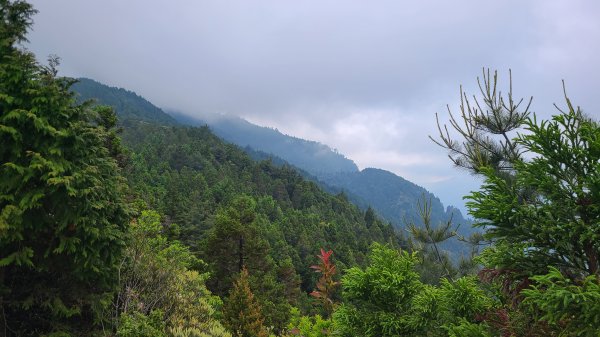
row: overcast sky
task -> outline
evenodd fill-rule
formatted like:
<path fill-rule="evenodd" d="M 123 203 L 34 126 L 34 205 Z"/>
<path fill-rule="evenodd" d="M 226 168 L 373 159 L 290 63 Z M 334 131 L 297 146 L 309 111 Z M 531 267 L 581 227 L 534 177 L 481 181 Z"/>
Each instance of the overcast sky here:
<path fill-rule="evenodd" d="M 600 118 L 600 1 L 474 1 L 406 1 L 296 0 L 184 1 L 114 0 L 92 1 L 70 0 L 33 0 L 38 12 L 28 46 L 41 59 L 52 53 L 62 58 L 61 72 L 66 76 L 89 77 L 104 83 L 133 90 L 160 107 L 179 110 L 192 115 L 210 111 L 238 115 L 260 125 L 275 127 L 284 133 L 325 143 L 355 161 L 360 168 L 377 167 L 391 171 L 433 191 L 447 204 L 462 206 L 461 196 L 479 186 L 472 176 L 452 168 L 444 150 L 433 144 L 427 137 L 435 134 L 435 112 L 446 118 L 446 104 L 457 111 L 459 85 L 463 85 L 467 92 L 476 93 L 476 79 L 483 66 L 498 70 L 503 84 L 507 84 L 508 68 L 512 69 L 514 91 L 517 96 L 535 96 L 532 110 L 545 117 L 554 112 L 553 103 L 563 104 L 561 80 L 565 79 L 570 98 L 590 115 Z"/>

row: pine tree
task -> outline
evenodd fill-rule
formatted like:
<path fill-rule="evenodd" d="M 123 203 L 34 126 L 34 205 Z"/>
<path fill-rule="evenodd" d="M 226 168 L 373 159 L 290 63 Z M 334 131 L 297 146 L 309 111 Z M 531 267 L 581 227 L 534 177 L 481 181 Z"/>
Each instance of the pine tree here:
<path fill-rule="evenodd" d="M 523 330 L 522 335 L 538 335 L 585 336 L 599 335 L 600 309 L 597 292 L 600 284 L 600 251 L 599 240 L 600 224 L 600 124 L 584 115 L 580 109 L 572 104 L 565 91 L 566 109 L 557 108 L 560 113 L 547 120 L 538 120 L 535 115 L 529 117 L 528 106 L 523 110 L 518 109 L 520 103 L 513 100 L 511 83 L 506 97 L 496 90 L 497 79 L 494 74 L 493 81 L 488 73 L 481 88 L 485 110 L 478 104 L 471 106 L 465 96 L 461 106 L 463 125 L 450 115 L 450 125 L 463 138 L 458 141 L 451 139 L 446 127 L 440 127 L 440 140 L 436 143 L 448 149 L 453 163 L 483 177 L 484 181 L 479 191 L 473 192 L 467 197 L 469 212 L 479 221 L 474 225 L 485 229 L 484 237 L 494 244 L 486 248 L 478 259 L 485 267 L 480 274 L 484 281 L 497 285 L 509 314 L 501 320 L 505 330 Z"/>
<path fill-rule="evenodd" d="M 257 218 L 256 203 L 254 199 L 248 196 L 241 195 L 235 197 L 229 206 L 221 208 L 217 213 L 214 226 L 207 234 L 204 244 L 204 258 L 211 268 L 213 277 L 207 281 L 207 286 L 217 295 L 224 296 L 230 291 L 234 281 L 245 266 L 253 272 L 248 281 L 255 292 L 257 301 L 261 306 L 268 326 L 276 333 L 285 328 L 289 318 L 290 307 L 286 293 L 286 286 L 279 278 L 277 265 L 270 254 L 272 250 L 269 243 L 265 239 L 263 229 L 268 223 L 259 223 L 267 220 Z"/>
<path fill-rule="evenodd" d="M 458 141 L 450 134 L 448 125 L 442 125 L 436 115 L 439 134 L 437 139 L 429 136 L 435 143 L 448 150 L 448 155 L 454 165 L 467 170 L 475 174 L 483 174 L 482 168 L 490 168 L 505 178 L 510 178 L 515 162 L 521 160 L 524 150 L 513 138 L 514 133 L 523 129 L 530 115 L 530 108 L 533 97 L 527 101 L 527 105 L 523 108 L 524 99 L 515 100 L 513 96 L 512 74 L 509 70 L 509 89 L 505 96 L 498 86 L 498 77 L 495 71 L 492 77 L 489 69 L 484 69 L 482 79 L 477 79 L 481 95 L 479 101 L 474 95 L 472 101 L 462 89 L 460 89 L 460 115 L 457 119 L 448 106 L 450 129 L 456 132 L 459 136 Z"/>
<path fill-rule="evenodd" d="M 241 337 L 267 337 L 268 333 L 263 325 L 264 319 L 260 306 L 250 288 L 249 279 L 249 275 L 247 269 L 243 268 L 231 291 L 223 309 L 225 325 L 232 331 L 234 336 Z"/>
<path fill-rule="evenodd" d="M 413 222 L 407 223 L 407 228 L 411 235 L 411 247 L 413 251 L 418 252 L 420 259 L 420 263 L 418 267 L 422 280 L 428 283 L 435 284 L 439 283 L 442 278 L 453 279 L 456 275 L 456 271 L 447 252 L 440 247 L 446 241 L 457 235 L 451 218 L 447 221 L 436 226 L 432 225 L 431 214 L 431 200 L 427 201 L 424 197 L 417 204 L 417 208 L 424 225 L 423 227 L 417 225 Z"/>
<path fill-rule="evenodd" d="M 377 217 L 375 213 L 375 212 L 371 206 L 369 206 L 365 213 L 364 219 L 367 227 L 370 228 L 376 221 Z"/>

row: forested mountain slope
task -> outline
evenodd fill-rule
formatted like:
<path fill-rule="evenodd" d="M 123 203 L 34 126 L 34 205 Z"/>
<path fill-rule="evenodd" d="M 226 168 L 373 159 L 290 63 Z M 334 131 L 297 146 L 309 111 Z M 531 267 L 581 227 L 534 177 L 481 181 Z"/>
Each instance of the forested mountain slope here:
<path fill-rule="evenodd" d="M 227 296 L 242 266 L 249 269 L 252 287 L 256 292 L 269 326 L 279 331 L 288 320 L 291 306 L 310 308 L 307 293 L 314 289 L 317 276 L 309 267 L 315 264 L 315 256 L 321 248 L 333 250 L 339 268 L 365 264 L 370 245 L 374 242 L 387 243 L 397 248 L 405 243 L 391 225 L 362 211 L 350 202 L 344 194 L 333 195 L 322 190 L 317 184 L 306 179 L 293 167 L 282 161 L 275 164 L 270 160 L 256 161 L 236 145 L 225 142 L 213 134 L 208 127 L 177 126 L 169 115 L 134 93 L 121 89 L 107 87 L 93 81 L 84 79 L 72 88 L 77 94 L 79 102 L 94 98 L 98 103 L 113 106 L 120 120 L 122 143 L 127 150 L 127 160 L 124 171 L 132 196 L 142 209 L 149 208 L 164 216 L 163 222 L 168 226 L 168 236 L 181 241 L 206 264 L 202 269 L 214 275 L 207 282 L 209 289 L 218 296 Z"/>
<path fill-rule="evenodd" d="M 306 226 L 318 219 L 331 223 L 319 229 L 318 224 L 310 234 L 314 239 L 301 239 L 311 245 L 322 243 L 325 247 L 337 237 L 346 236 L 353 238 L 341 241 L 368 244 L 371 235 L 366 230 L 363 213 L 342 195 L 334 196 L 323 191 L 314 183 L 306 180 L 291 166 L 276 166 L 268 161 L 256 162 L 236 146 L 224 142 L 213 134 L 208 127 L 170 127 L 140 122 L 124 128 L 122 136 L 123 144 L 130 150 L 131 161 L 125 174 L 138 195 L 181 226 L 185 240 L 193 241 L 196 234 L 201 235 L 203 231 L 212 226 L 211 216 L 219 205 L 229 203 L 238 195 L 246 195 L 264 201 L 265 213 L 272 219 L 276 219 L 290 228 L 290 233 L 300 229 L 289 222 Z M 395 237 L 391 228 L 380 221 L 376 221 L 375 238 L 379 241 Z M 332 230 L 337 226 L 349 226 L 338 232 Z M 352 264 L 356 261 L 356 257 L 345 261 Z M 386 235 L 380 235 L 379 230 L 384 231 Z M 327 228 L 330 232 L 319 232 Z M 342 263 L 346 258 L 340 256 Z"/>
<path fill-rule="evenodd" d="M 353 162 L 351 166 L 344 157 L 340 158 L 337 153 L 332 154 L 327 146 L 316 142 L 307 141 L 282 134 L 276 130 L 255 125 L 237 117 L 215 115 L 208 115 L 203 119 L 196 119 L 176 113 L 177 120 L 184 124 L 199 125 L 208 125 L 216 134 L 224 139 L 240 146 L 258 150 L 274 156 L 275 163 L 279 158 L 309 173 L 308 178 L 318 182 L 326 190 L 339 192 L 344 191 L 352 202 L 364 209 L 370 205 L 378 214 L 399 228 L 404 228 L 406 220 L 422 224 L 421 218 L 417 210 L 417 203 L 425 200 L 431 203 L 432 222 L 436 224 L 447 221 L 452 218 L 455 223 L 462 225 L 461 233 L 467 235 L 471 232 L 471 221 L 464 218 L 459 210 L 451 206 L 445 209 L 441 201 L 426 189 L 388 171 L 375 168 L 368 168 L 360 171 Z"/>
<path fill-rule="evenodd" d="M 179 123 L 171 116 L 142 97 L 131 91 L 121 88 L 107 86 L 91 79 L 85 78 L 80 78 L 71 88 L 77 95 L 78 101 L 94 100 L 101 104 L 111 106 L 118 112 L 119 120 L 122 122 L 126 120 L 139 120 L 153 122 L 168 125 L 175 125 Z"/>
<path fill-rule="evenodd" d="M 359 172 L 331 174 L 320 178 L 327 184 L 341 188 L 361 197 L 366 202 L 377 210 L 379 214 L 400 228 L 405 221 L 413 220 L 421 224 L 417 203 L 420 199 L 431 203 L 432 222 L 437 223 L 447 221 L 451 216 L 456 224 L 470 224 L 469 220 L 465 220 L 458 209 L 451 207 L 444 208 L 439 198 L 425 189 L 388 171 L 374 168 L 367 168 Z"/>
<path fill-rule="evenodd" d="M 402 243 L 390 225 L 373 218 L 369 218 L 343 196 L 333 196 L 321 190 L 315 183 L 307 181 L 290 166 L 277 167 L 267 161 L 256 162 L 235 145 L 227 144 L 211 133 L 208 127 L 171 127 L 139 121 L 125 125 L 122 142 L 131 152 L 125 175 L 133 192 L 150 207 L 165 215 L 167 222 L 174 222 L 179 226 L 173 236 L 179 239 L 209 265 L 208 269 L 216 276 L 208 281 L 209 289 L 218 295 L 226 295 L 241 264 L 247 266 L 259 286 L 263 288 L 261 300 L 272 325 L 281 328 L 289 312 L 289 305 L 301 305 L 307 299 L 305 293 L 314 287 L 315 275 L 309 267 L 315 263 L 315 255 L 320 248 L 333 249 L 339 268 L 364 264 L 371 242 L 384 242 L 399 247 Z"/>
<path fill-rule="evenodd" d="M 286 135 L 275 129 L 256 125 L 238 117 L 214 114 L 204 114 L 204 117 L 195 118 L 178 113 L 172 113 L 181 123 L 196 126 L 209 125 L 213 132 L 224 139 L 242 147 L 248 146 L 274 155 L 283 159 L 291 164 L 309 172 L 314 175 L 319 176 L 326 174 L 341 172 L 357 172 L 358 168 L 354 162 L 327 145 L 317 142 Z"/>
<path fill-rule="evenodd" d="M 451 161 L 484 179 L 480 189 L 468 195 L 470 209 L 491 244 L 478 255 L 454 265 L 440 246 L 454 235 L 450 227 L 409 226 L 410 237 L 405 241 L 369 207 L 364 212 L 348 201 L 345 193 L 329 194 L 279 158 L 260 159 L 264 153 L 241 149 L 216 137 L 208 127 L 177 126 L 162 111 L 129 91 L 110 98 L 121 116 L 120 121 L 111 107 L 80 102 L 70 88 L 76 80 L 59 76 L 57 56 L 42 64 L 26 47 L 26 37 L 36 10 L 23 0 L 0 0 L 0 281 L 0 336 L 155 337 L 406 337 L 600 336 L 600 165 L 600 123 L 586 115 L 565 96 L 566 107 L 548 120 L 540 120 L 513 100 L 511 80 L 506 96 L 496 89 L 498 76 L 485 71 L 478 82 L 486 114 L 462 92 L 464 127 L 478 134 L 465 133 L 457 123 L 449 123 L 463 138 L 456 140 L 443 133 L 439 144 L 449 149 Z M 368 169 L 339 183 L 378 200 L 390 198 L 389 208 L 403 202 L 385 187 L 417 188 L 384 171 Z M 472 237 L 474 249 L 483 243 L 480 235 Z"/>
<path fill-rule="evenodd" d="M 364 209 L 371 205 L 380 216 L 391 222 L 398 228 L 403 228 L 405 220 L 421 221 L 417 211 L 417 202 L 423 198 L 432 202 L 432 220 L 436 223 L 448 220 L 451 215 L 457 224 L 463 224 L 463 229 L 470 229 L 470 222 L 464 219 L 460 211 L 450 206 L 445 210 L 439 199 L 425 189 L 388 171 L 377 169 L 366 169 L 360 172 L 353 162 L 321 143 L 301 139 L 285 135 L 274 129 L 255 125 L 237 117 L 214 114 L 204 114 L 204 118 L 197 118 L 179 113 L 172 113 L 175 118 L 133 93 L 126 90 L 107 86 L 89 79 L 82 79 L 73 87 L 81 99 L 96 99 L 99 103 L 114 106 L 121 120 L 137 119 L 149 121 L 174 123 L 175 119 L 182 124 L 199 126 L 208 125 L 216 135 L 243 148 L 250 154 L 258 158 L 266 158 L 272 156 L 273 163 L 277 165 L 289 163 L 305 171 L 304 176 L 319 183 L 327 191 L 335 193 L 344 192 L 352 202 Z"/>

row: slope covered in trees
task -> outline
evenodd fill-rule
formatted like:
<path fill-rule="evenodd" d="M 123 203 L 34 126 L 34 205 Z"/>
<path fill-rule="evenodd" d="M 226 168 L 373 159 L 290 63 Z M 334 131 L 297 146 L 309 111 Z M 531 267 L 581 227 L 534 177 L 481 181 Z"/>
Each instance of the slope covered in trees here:
<path fill-rule="evenodd" d="M 310 311 L 308 296 L 316 277 L 308 268 L 315 260 L 314 255 L 322 246 L 335 249 L 341 265 L 363 265 L 372 240 L 398 247 L 400 242 L 392 227 L 376 219 L 365 220 L 365 214 L 341 196 L 332 196 L 305 180 L 290 167 L 276 167 L 267 162 L 257 163 L 235 146 L 226 144 L 205 128 L 175 127 L 151 123 L 161 112 L 129 107 L 143 102 L 134 94 L 125 92 L 116 107 L 123 118 L 123 145 L 113 129 L 117 121 L 112 108 L 77 102 L 71 90 L 72 80 L 58 77 L 55 59 L 46 67 L 37 63 L 33 55 L 16 46 L 24 37 L 34 11 L 28 3 L 2 1 L 1 5 L 0 122 L 1 149 L 0 298 L 3 335 L 65 335 L 88 336 L 102 334 L 126 336 L 199 335 L 228 336 L 215 317 L 236 311 L 220 311 L 223 299 L 229 309 L 228 296 L 244 267 L 248 270 L 247 279 L 264 318 L 262 331 L 281 332 L 287 323 L 293 305 Z M 224 322 L 233 322 L 236 317 L 224 317 Z"/>
<path fill-rule="evenodd" d="M 451 216 L 455 223 L 462 225 L 461 234 L 469 235 L 470 222 L 463 217 L 459 210 L 451 207 L 445 209 L 439 199 L 425 189 L 388 171 L 371 168 L 359 171 L 354 163 L 320 143 L 308 141 L 285 135 L 274 129 L 257 126 L 237 117 L 208 114 L 202 119 L 197 119 L 181 114 L 174 114 L 175 118 L 182 124 L 199 126 L 208 125 L 213 132 L 220 137 L 241 147 L 254 158 L 267 159 L 271 157 L 274 164 L 281 166 L 287 163 L 299 168 L 305 177 L 319 183 L 321 187 L 330 192 L 337 193 L 344 192 L 353 203 L 365 210 L 370 206 L 381 216 L 399 228 L 404 228 L 405 222 L 412 220 L 423 225 L 416 208 L 417 203 L 423 198 L 432 201 L 432 219 L 434 223 L 447 221 Z M 161 123 L 165 120 L 169 120 L 170 116 L 149 102 L 129 91 L 104 85 L 88 79 L 83 79 L 72 87 L 81 99 L 95 99 L 98 103 L 113 106 L 123 121 L 134 118 Z M 460 250 L 459 243 L 450 248 L 455 251 Z"/>
<path fill-rule="evenodd" d="M 289 166 L 277 167 L 267 161 L 255 162 L 236 146 L 224 142 L 212 134 L 208 128 L 180 127 L 168 127 L 138 122 L 134 127 L 126 127 L 123 134 L 123 142 L 131 151 L 131 161 L 126 172 L 131 188 L 143 200 L 179 225 L 182 239 L 192 247 L 199 247 L 199 238 L 217 222 L 215 218 L 221 206 L 239 202 L 239 195 L 245 195 L 256 220 L 266 227 L 264 237 L 272 236 L 270 246 L 281 246 L 280 254 L 288 253 L 277 260 L 291 259 L 298 271 L 308 273 L 307 267 L 312 263 L 312 257 L 319 247 L 336 248 L 338 261 L 344 265 L 351 265 L 363 261 L 371 241 L 396 241 L 392 227 L 376 219 L 370 225 L 365 222 L 363 213 L 342 195 L 334 196 L 320 190 L 317 185 L 304 179 Z"/>
<path fill-rule="evenodd" d="M 472 221 L 464 218 L 458 209 L 451 207 L 444 209 L 443 205 L 437 197 L 425 189 L 388 171 L 372 168 L 368 168 L 358 172 L 325 175 L 320 178 L 327 185 L 334 186 L 348 193 L 350 199 L 354 201 L 357 195 L 356 203 L 363 203 L 371 206 L 377 213 L 390 222 L 397 228 L 402 230 L 407 229 L 407 224 L 414 224 L 422 228 L 424 224 L 418 205 L 427 202 L 430 208 L 430 220 L 433 225 L 443 224 L 451 220 L 460 237 L 468 237 L 476 231 L 471 227 Z M 452 254 L 453 259 L 457 260 L 460 256 L 469 255 L 470 246 L 460 241 L 458 236 L 449 239 L 440 246 Z"/>
<path fill-rule="evenodd" d="M 248 268 L 258 298 L 267 320 L 265 324 L 278 331 L 284 328 L 292 305 L 306 307 L 308 302 L 304 294 L 314 287 L 315 277 L 308 267 L 314 262 L 314 254 L 322 247 L 334 248 L 338 262 L 343 267 L 364 264 L 371 241 L 386 242 L 397 247 L 401 242 L 390 225 L 373 218 L 367 223 L 364 214 L 342 195 L 336 197 L 324 192 L 314 183 L 307 181 L 290 166 L 275 166 L 270 161 L 256 162 L 240 149 L 219 139 L 207 128 L 167 126 L 161 123 L 164 116 L 154 109 L 148 113 L 143 109 L 151 103 L 140 104 L 139 96 L 126 91 L 108 88 L 112 102 L 120 102 L 114 107 L 118 115 L 123 117 L 123 143 L 130 152 L 125 174 L 133 197 L 164 215 L 164 222 L 177 224 L 170 237 L 180 240 L 209 265 L 204 268 L 215 276 L 207 282 L 209 289 L 219 296 L 226 296 L 243 265 Z M 153 120 L 152 115 L 162 119 Z"/>
<path fill-rule="evenodd" d="M 131 91 L 121 88 L 107 86 L 88 78 L 80 78 L 73 85 L 71 89 L 77 93 L 77 98 L 79 102 L 90 100 L 95 100 L 101 104 L 113 107 L 118 113 L 119 118 L 121 122 L 129 120 L 139 120 L 152 122 L 156 122 L 167 125 L 174 125 L 178 124 L 175 119 L 142 97 Z"/>
<path fill-rule="evenodd" d="M 272 154 L 283 159 L 289 163 L 314 175 L 318 176 L 325 174 L 340 172 L 355 172 L 359 170 L 354 162 L 343 155 L 324 144 L 286 135 L 275 129 L 258 126 L 238 117 L 214 114 L 204 114 L 204 117 L 196 118 L 177 113 L 173 114 L 181 123 L 198 126 L 209 125 L 214 133 L 226 140 L 242 147 L 248 146 L 255 149 Z"/>
<path fill-rule="evenodd" d="M 374 168 L 367 168 L 359 172 L 325 175 L 321 179 L 327 184 L 341 188 L 361 197 L 381 215 L 400 228 L 406 219 L 415 219 L 418 223 L 420 220 L 416 205 L 420 199 L 431 200 L 432 214 L 432 219 L 435 223 L 447 221 L 451 216 L 456 223 L 468 225 L 468 221 L 464 219 L 459 210 L 451 207 L 445 209 L 439 199 L 425 189 L 388 171 Z"/>
<path fill-rule="evenodd" d="M 448 149 L 454 163 L 485 178 L 480 190 L 469 195 L 469 207 L 490 244 L 477 259 L 483 269 L 453 268 L 438 245 L 453 235 L 446 226 L 432 226 L 429 205 L 422 207 L 424 228 L 412 227 L 408 246 L 369 208 L 364 214 L 341 195 L 331 196 L 287 166 L 275 166 L 269 161 L 255 162 L 238 148 L 219 139 L 208 129 L 157 124 L 135 118 L 123 123 L 123 145 L 115 129 L 117 119 L 111 108 L 78 103 L 70 90 L 71 80 L 57 76 L 57 62 L 53 58 L 47 66 L 36 62 L 34 56 L 17 45 L 24 40 L 34 10 L 24 1 L 0 0 L 0 211 L 0 334 L 4 336 L 175 336 L 179 337 L 204 336 L 431 336 L 435 337 L 566 336 L 599 336 L 600 327 L 600 124 L 582 113 L 566 98 L 566 107 L 549 120 L 536 120 L 512 98 L 512 84 L 506 97 L 496 90 L 497 78 L 484 73 L 481 90 L 487 111 L 473 110 L 470 104 L 460 105 L 464 125 L 450 122 L 461 137 L 458 142 L 443 132 L 437 142 Z"/>

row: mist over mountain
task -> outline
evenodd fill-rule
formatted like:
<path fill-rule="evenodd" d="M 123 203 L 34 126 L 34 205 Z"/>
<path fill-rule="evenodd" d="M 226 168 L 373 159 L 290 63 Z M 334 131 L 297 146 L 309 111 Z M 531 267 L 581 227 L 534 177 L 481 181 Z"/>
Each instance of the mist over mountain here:
<path fill-rule="evenodd" d="M 255 160 L 270 159 L 276 166 L 292 165 L 307 179 L 317 182 L 323 189 L 332 194 L 344 194 L 352 202 L 363 209 L 371 207 L 384 219 L 400 229 L 404 229 L 406 222 L 413 221 L 422 226 L 422 222 L 417 207 L 418 202 L 428 201 L 431 205 L 431 220 L 434 225 L 452 219 L 454 223 L 462 225 L 458 232 L 465 236 L 471 233 L 471 221 L 464 218 L 459 210 L 451 206 L 445 208 L 440 200 L 426 189 L 388 171 L 375 168 L 367 168 L 360 171 L 353 161 L 324 144 L 283 134 L 276 129 L 256 125 L 236 116 L 205 113 L 199 118 L 179 112 L 167 113 L 135 93 L 121 88 L 110 87 L 90 79 L 82 79 L 72 88 L 78 95 L 79 100 L 95 100 L 100 104 L 106 104 L 114 107 L 123 123 L 132 120 L 155 122 L 171 125 L 179 124 L 183 125 L 200 126 L 208 125 L 215 134 L 225 140 L 239 146 Z"/>
<path fill-rule="evenodd" d="M 341 172 L 322 175 L 318 177 L 303 169 L 295 168 L 302 176 L 319 184 L 322 189 L 332 194 L 343 194 L 353 203 L 364 210 L 371 206 L 379 215 L 399 229 L 404 229 L 407 222 L 414 222 L 419 225 L 423 225 L 417 202 L 426 202 L 430 204 L 432 224 L 439 224 L 452 219 L 453 223 L 459 226 L 458 233 L 463 236 L 468 236 L 474 231 L 471 226 L 472 220 L 464 217 L 460 210 L 452 206 L 444 206 L 440 199 L 426 189 L 388 171 L 375 168 L 367 168 L 361 171 L 351 172 Z M 247 146 L 243 150 L 255 160 L 270 160 L 274 166 L 290 165 L 287 161 L 277 156 Z"/>
<path fill-rule="evenodd" d="M 239 117 L 219 114 L 204 114 L 199 118 L 191 117 L 183 113 L 169 111 L 180 123 L 197 126 L 208 125 L 215 134 L 228 141 L 243 147 L 250 147 L 279 157 L 291 164 L 318 176 L 341 172 L 358 172 L 358 168 L 354 162 L 330 147 L 324 144 L 283 134 L 276 129 L 255 125 Z"/>
<path fill-rule="evenodd" d="M 449 206 L 445 209 L 440 199 L 424 188 L 383 169 L 369 168 L 360 171 L 354 162 L 321 143 L 301 139 L 284 134 L 275 129 L 256 125 L 238 117 L 218 114 L 205 114 L 200 118 L 191 117 L 180 112 L 170 112 L 181 124 L 207 125 L 220 137 L 250 151 L 257 150 L 265 155 L 254 155 L 265 160 L 270 154 L 275 162 L 286 162 L 305 171 L 305 177 L 318 181 L 323 188 L 332 193 L 344 192 L 351 201 L 362 208 L 373 207 L 378 214 L 398 228 L 403 228 L 407 220 L 423 225 L 417 207 L 417 202 L 425 200 L 431 204 L 432 224 L 438 224 L 451 218 L 456 223 L 461 225 L 460 234 L 468 235 L 471 231 L 471 221 L 464 218 L 459 209 Z"/>
<path fill-rule="evenodd" d="M 353 172 L 333 174 L 321 177 L 326 184 L 338 187 L 360 196 L 377 210 L 379 214 L 400 228 L 406 221 L 414 221 L 418 223 L 422 223 L 418 213 L 417 201 L 425 201 L 431 204 L 432 220 L 434 224 L 447 221 L 451 216 L 456 223 L 464 223 L 469 222 L 464 219 L 460 211 L 453 207 L 444 208 L 442 202 L 433 194 L 424 188 L 413 183 L 388 171 L 375 168 L 367 168 L 359 172 Z"/>
<path fill-rule="evenodd" d="M 600 1 L 412 1 L 220 1 L 184 1 L 170 6 L 157 1 L 0 0 L 0 336 L 133 337 L 543 337 L 600 337 L 600 102 L 597 98 L 600 42 Z"/>
<path fill-rule="evenodd" d="M 426 189 L 388 171 L 375 168 L 367 168 L 358 172 L 339 173 L 320 177 L 325 184 L 347 191 L 350 200 L 356 203 L 354 196 L 358 197 L 358 205 L 365 204 L 370 205 L 378 214 L 391 223 L 397 228 L 404 231 L 408 223 L 414 223 L 419 226 L 424 225 L 419 207 L 423 207 L 427 203 L 430 208 L 431 224 L 436 226 L 452 220 L 453 226 L 458 226 L 457 233 L 464 238 L 475 232 L 472 226 L 473 221 L 464 217 L 458 208 L 452 206 L 444 207 L 440 199 Z M 442 245 L 443 248 L 455 253 L 454 259 L 463 254 L 468 255 L 469 247 L 455 237 L 450 239 Z"/>

